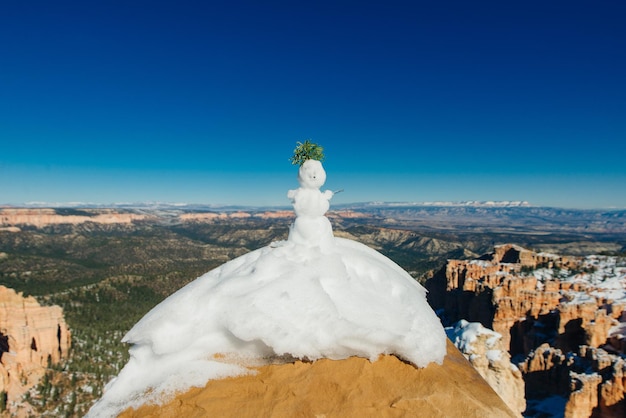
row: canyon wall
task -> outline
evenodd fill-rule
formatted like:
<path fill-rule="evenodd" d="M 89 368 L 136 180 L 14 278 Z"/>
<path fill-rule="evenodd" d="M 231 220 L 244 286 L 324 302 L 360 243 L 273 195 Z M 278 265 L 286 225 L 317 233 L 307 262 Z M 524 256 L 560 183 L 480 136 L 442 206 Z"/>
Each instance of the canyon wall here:
<path fill-rule="evenodd" d="M 528 398 L 542 397 L 549 393 L 561 396 L 566 399 L 565 409 L 563 413 L 564 418 L 621 418 L 626 416 L 626 362 L 623 357 L 611 354 L 600 348 L 580 346 L 577 353 L 565 353 L 544 343 L 533 351 L 519 366 L 525 378 Z"/>
<path fill-rule="evenodd" d="M 598 347 L 606 343 L 611 330 L 619 325 L 626 308 L 626 267 L 609 267 L 617 271 L 614 282 L 594 281 L 594 277 L 610 274 L 593 266 L 594 258 L 567 257 L 543 253 L 536 253 L 510 244 L 496 247 L 494 252 L 473 260 L 451 260 L 425 284 L 429 291 L 429 302 L 434 309 L 443 309 L 447 320 L 451 323 L 464 319 L 473 322 L 478 322 L 502 335 L 504 345 L 512 355 L 526 354 L 543 343 L 554 340 L 557 347 L 570 351 L 582 344 Z M 621 345 L 619 336 L 611 336 L 617 346 Z"/>
<path fill-rule="evenodd" d="M 28 225 L 38 227 L 60 224 L 79 224 L 89 222 L 104 224 L 131 224 L 132 222 L 147 219 L 146 215 L 140 214 L 120 212 L 113 210 L 105 209 L 88 211 L 84 210 L 80 212 L 82 214 L 60 214 L 54 209 L 41 209 L 5 208 L 0 210 L 0 226 L 9 227 L 13 227 L 21 225 Z"/>
<path fill-rule="evenodd" d="M 567 399 L 564 413 L 567 418 L 586 417 L 625 417 L 626 383 L 624 379 L 626 368 L 623 356 L 626 352 L 626 261 L 610 256 L 565 257 L 554 254 L 537 253 L 509 244 L 496 247 L 493 252 L 472 260 L 451 260 L 425 284 L 429 291 L 429 303 L 438 311 L 444 322 L 451 324 L 462 319 L 478 323 L 501 334 L 503 347 L 515 358 L 526 358 L 518 365 L 526 383 L 526 399 L 557 395 Z"/>
<path fill-rule="evenodd" d="M 63 317 L 62 309 L 58 306 L 42 306 L 32 297 L 25 297 L 6 287 L 0 285 L 0 392 L 6 392 L 9 402 L 17 400 L 31 387 L 35 385 L 43 375 L 48 366 L 67 358 L 71 342 L 71 337 L 69 329 Z"/>

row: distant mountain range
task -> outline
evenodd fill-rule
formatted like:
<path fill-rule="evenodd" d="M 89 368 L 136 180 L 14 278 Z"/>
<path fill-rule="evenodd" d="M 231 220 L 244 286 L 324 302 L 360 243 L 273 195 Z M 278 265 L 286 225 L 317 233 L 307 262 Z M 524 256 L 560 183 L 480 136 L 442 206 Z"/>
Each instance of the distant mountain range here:
<path fill-rule="evenodd" d="M 21 204 L 10 204 L 0 205 L 0 207 L 33 208 L 109 208 L 132 209 L 170 209 L 193 210 L 265 210 L 289 208 L 291 205 L 264 206 L 254 205 L 224 205 L 220 204 L 146 201 L 148 202 L 124 202 L 106 203 L 80 202 L 29 202 Z M 382 201 L 360 202 L 341 204 L 333 204 L 333 208 L 367 209 L 372 208 L 398 208 L 421 207 L 467 207 L 490 208 L 510 208 L 514 207 L 531 208 L 543 207 L 531 204 L 527 201 L 444 201 L 422 202 L 388 202 Z M 626 208 L 599 208 L 586 210 L 601 211 L 626 210 Z M 562 211 L 568 208 L 554 208 Z M 582 209 L 569 209 L 573 210 L 584 210 Z"/>
<path fill-rule="evenodd" d="M 393 207 L 428 206 L 433 206 L 438 207 L 442 206 L 463 207 L 531 207 L 532 205 L 526 201 L 457 201 L 459 202 L 451 201 L 436 201 L 434 202 L 369 202 L 361 203 L 358 205 L 371 206 Z"/>
<path fill-rule="evenodd" d="M 335 219 L 350 219 L 358 223 L 413 230 L 482 232 L 524 234 L 556 234 L 571 233 L 584 236 L 590 234 L 608 234 L 622 241 L 626 232 L 626 209 L 574 209 L 534 206 L 524 201 L 464 201 L 460 202 L 367 202 L 333 205 L 328 215 Z M 266 219 L 288 217 L 292 214 L 292 206 L 250 206 L 152 202 L 98 204 L 75 202 L 67 203 L 32 202 L 23 206 L 0 206 L 2 212 L 23 209 L 41 210 L 46 209 L 54 210 L 58 215 L 74 215 L 93 216 L 97 214 L 114 212 L 138 215 L 169 222 L 186 214 L 201 214 L 231 216 L 249 216 Z M 1 223 L 13 225 L 10 216 Z"/>
<path fill-rule="evenodd" d="M 587 254 L 604 251 L 624 251 L 626 247 L 626 209 L 568 209 L 533 206 L 525 202 L 473 202 L 434 202 L 420 203 L 374 202 L 334 205 L 328 214 L 336 230 L 354 227 L 373 227 L 416 232 L 441 239 L 462 242 L 467 246 L 479 236 L 484 237 L 490 236 L 493 242 L 514 242 L 528 246 L 551 243 L 550 250 L 563 253 Z M 58 206 L 43 203 L 28 207 L 0 207 L 0 228 L 15 228 L 21 225 L 31 225 L 39 227 L 54 224 L 79 224 L 84 222 L 110 224 L 118 223 L 125 224 L 139 222 L 172 226 L 191 222 L 230 223 L 247 219 L 261 223 L 267 223 L 266 228 L 272 228 L 282 224 L 286 229 L 294 215 L 291 207 L 218 206 L 218 205 L 149 202 L 145 203 L 122 203 L 98 206 L 74 202 L 70 208 L 67 204 Z"/>

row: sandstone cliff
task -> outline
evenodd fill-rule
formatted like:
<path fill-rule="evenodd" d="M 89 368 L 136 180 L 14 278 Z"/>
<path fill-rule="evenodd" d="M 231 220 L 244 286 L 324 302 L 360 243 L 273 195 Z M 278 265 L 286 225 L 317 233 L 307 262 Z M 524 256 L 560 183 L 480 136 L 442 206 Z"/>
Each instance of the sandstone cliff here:
<path fill-rule="evenodd" d="M 440 312 L 445 321 L 457 321 L 461 319 L 479 322 L 501 334 L 504 347 L 513 356 L 527 356 L 519 366 L 526 384 L 527 401 L 558 395 L 564 399 L 564 413 L 566 417 L 625 417 L 624 360 L 620 355 L 625 353 L 624 337 L 626 328 L 626 260 L 606 256 L 562 257 L 554 254 L 536 253 L 514 245 L 503 245 L 495 248 L 494 252 L 473 260 L 452 260 L 427 283 L 430 304 Z"/>
<path fill-rule="evenodd" d="M 512 410 L 518 413 L 520 417 L 526 408 L 524 380 L 520 371 L 516 366 L 512 364 L 510 356 L 502 344 L 502 336 L 494 331 L 486 329 L 480 323 L 470 323 L 462 319 L 455 326 L 445 328 L 449 338 L 480 374 Z"/>
<path fill-rule="evenodd" d="M 103 224 L 129 224 L 135 221 L 147 219 L 147 215 L 131 213 L 124 213 L 109 209 L 81 211 L 81 214 L 59 214 L 55 209 L 27 209 L 19 208 L 17 209 L 0 209 L 0 226 L 32 225 L 36 227 L 43 227 L 48 225 L 65 224 L 80 224 L 88 222 Z"/>
<path fill-rule="evenodd" d="M 251 375 L 208 382 L 204 388 L 196 388 L 179 396 L 162 406 L 146 405 L 137 410 L 127 410 L 119 417 L 205 417 L 209 416 L 230 417 L 324 417 L 328 418 L 397 417 L 425 417 L 436 418 L 453 417 L 500 418 L 517 416 L 505 404 L 455 347 L 448 340 L 448 349 L 443 365 L 430 364 L 427 368 L 419 369 L 392 356 L 381 356 L 374 364 L 366 359 L 354 357 L 345 360 L 335 361 L 324 359 L 311 363 L 300 362 L 271 365 L 260 367 L 255 375 Z"/>
<path fill-rule="evenodd" d="M 179 217 L 181 221 L 190 222 L 212 222 L 217 220 L 238 219 L 246 219 L 251 217 L 251 214 L 245 212 L 237 211 L 239 212 L 223 213 L 207 212 L 187 213 L 181 214 Z"/>
<path fill-rule="evenodd" d="M 502 335 L 504 346 L 513 354 L 527 354 L 542 343 L 550 341 L 566 351 L 574 350 L 581 344 L 597 347 L 606 343 L 611 329 L 618 325 L 626 304 L 626 267 L 616 264 L 616 260 L 609 257 L 566 257 L 544 253 L 535 253 L 514 245 L 506 244 L 495 248 L 494 252 L 473 260 L 448 260 L 447 265 L 425 284 L 429 291 L 429 301 L 435 309 L 444 309 L 447 320 L 454 322 L 463 319 L 473 322 L 478 322 Z M 617 345 L 620 337 L 616 335 L 615 340 Z"/>
<path fill-rule="evenodd" d="M 577 353 L 564 354 L 561 350 L 551 347 L 546 343 L 531 352 L 524 362 L 519 365 L 525 377 L 528 397 L 544 397 L 550 395 L 562 396 L 566 401 L 564 413 L 564 418 L 585 418 L 590 417 L 603 418 L 626 417 L 626 361 L 620 356 L 607 353 L 605 350 L 587 346 L 581 346 Z"/>
<path fill-rule="evenodd" d="M 9 402 L 18 400 L 23 393 L 38 382 L 43 375 L 48 365 L 57 363 L 63 358 L 67 357 L 71 339 L 69 330 L 63 317 L 62 309 L 57 306 L 42 306 L 32 297 L 25 297 L 6 287 L 0 285 L 0 391 L 7 392 Z"/>

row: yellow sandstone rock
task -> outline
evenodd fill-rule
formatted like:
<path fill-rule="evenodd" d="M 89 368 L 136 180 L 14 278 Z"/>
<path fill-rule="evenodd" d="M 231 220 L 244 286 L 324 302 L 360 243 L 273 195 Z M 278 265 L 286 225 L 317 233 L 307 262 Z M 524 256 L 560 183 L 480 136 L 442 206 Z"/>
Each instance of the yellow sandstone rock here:
<path fill-rule="evenodd" d="M 374 364 L 365 358 L 353 357 L 343 360 L 322 359 L 311 363 L 297 361 L 293 363 L 268 365 L 257 368 L 257 374 L 207 382 L 205 388 L 194 388 L 161 406 L 145 405 L 137 410 L 128 410 L 119 415 L 124 418 L 147 417 L 236 417 L 240 418 L 277 417 L 357 418 L 368 417 L 428 417 L 503 418 L 516 416 L 455 347 L 448 340 L 447 353 L 443 365 L 431 364 L 425 368 L 417 368 L 391 355 L 380 356 Z"/>

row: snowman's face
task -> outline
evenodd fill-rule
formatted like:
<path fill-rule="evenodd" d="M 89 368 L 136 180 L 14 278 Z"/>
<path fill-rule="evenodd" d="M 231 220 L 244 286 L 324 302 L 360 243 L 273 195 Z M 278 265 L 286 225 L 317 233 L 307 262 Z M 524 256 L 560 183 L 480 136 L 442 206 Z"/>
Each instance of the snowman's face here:
<path fill-rule="evenodd" d="M 309 189 L 319 189 L 324 183 L 326 179 L 326 174 L 324 169 L 320 161 L 314 160 L 307 160 L 302 165 L 299 170 L 298 180 L 301 186 L 301 187 Z"/>

